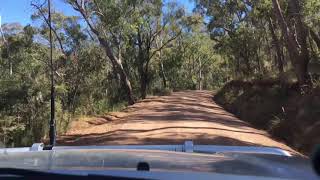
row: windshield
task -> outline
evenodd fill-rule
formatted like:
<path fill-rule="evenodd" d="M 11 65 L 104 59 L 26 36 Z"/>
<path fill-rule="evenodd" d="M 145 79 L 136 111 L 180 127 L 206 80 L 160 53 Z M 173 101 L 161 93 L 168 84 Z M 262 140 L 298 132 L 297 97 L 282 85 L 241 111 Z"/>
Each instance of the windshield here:
<path fill-rule="evenodd" d="M 202 0 L 139 0 L 135 1 L 103 0 L 90 1 L 86 0 L 13 0 L 2 2 L 0 9 L 1 28 L 0 51 L 0 147 L 28 147 L 39 142 L 53 146 L 128 145 L 170 145 L 181 144 L 191 139 L 195 145 L 207 145 L 265 147 L 277 147 L 298 156 L 310 156 L 320 141 L 320 40 L 320 2 L 315 0 L 305 0 L 303 3 L 297 0 L 259 0 L 214 1 Z"/>

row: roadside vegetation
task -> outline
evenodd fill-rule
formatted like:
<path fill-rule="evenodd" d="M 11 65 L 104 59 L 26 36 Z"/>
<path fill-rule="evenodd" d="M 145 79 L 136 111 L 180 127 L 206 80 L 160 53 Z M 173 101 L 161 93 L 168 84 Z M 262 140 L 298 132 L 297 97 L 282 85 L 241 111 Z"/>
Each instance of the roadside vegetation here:
<path fill-rule="evenodd" d="M 214 96 L 214 100 L 225 108 L 225 109 L 239 117 L 239 118 L 248 122 L 256 128 L 267 130 L 272 136 L 280 141 L 284 142 L 299 151 L 307 154 L 311 154 L 316 144 L 319 144 L 320 140 L 320 136 L 319 132 L 320 124 L 319 118 L 320 114 L 320 89 L 316 88 L 307 94 L 302 96 L 300 92 L 298 84 L 289 84 L 285 87 L 280 86 L 279 82 L 272 80 L 266 81 L 260 80 L 258 81 L 232 81 L 228 83 Z"/>
<path fill-rule="evenodd" d="M 273 0 L 271 1 L 259 1 L 255 5 L 254 1 L 241 1 L 243 3 L 214 1 L 216 3 L 207 3 L 210 1 L 200 1 L 200 5 L 206 9 L 206 13 L 211 17 L 208 28 L 212 30 L 216 36 L 212 39 L 219 43 L 218 49 L 223 50 L 222 54 L 228 54 L 233 63 L 231 67 L 234 71 L 233 81 L 228 82 L 217 94 L 214 99 L 224 107 L 235 114 L 240 118 L 251 123 L 255 127 L 267 130 L 275 137 L 287 143 L 293 147 L 307 154 L 311 153 L 313 146 L 320 143 L 320 134 L 316 130 L 319 126 L 320 119 L 319 78 L 320 63 L 319 59 L 320 37 L 319 31 L 320 19 L 319 2 L 311 0 L 302 1 L 294 0 L 281 1 Z"/>
<path fill-rule="evenodd" d="M 284 133 L 295 127 L 291 123 L 296 122 L 302 132 L 307 126 L 314 133 L 313 137 L 319 137 L 313 129 L 319 121 L 319 101 L 316 97 L 319 89 L 320 55 L 320 2 L 316 0 L 283 0 L 246 0 L 224 1 L 199 0 L 191 1 L 196 5 L 191 13 L 182 4 L 174 1 L 150 0 L 121 1 L 115 0 L 65 0 L 65 5 L 73 8 L 77 16 L 68 16 L 59 11 L 59 7 L 55 8 L 52 15 L 52 25 L 54 44 L 54 62 L 56 98 L 57 125 L 58 133 L 64 133 L 75 116 L 102 114 L 134 103 L 138 100 L 145 98 L 149 95 L 169 95 L 172 91 L 204 89 L 211 90 L 222 88 L 216 97 L 219 103 L 257 127 L 267 129 L 278 137 L 298 148 L 295 143 L 301 136 L 300 131 Z M 48 39 L 49 35 L 48 12 L 47 4 L 43 1 L 30 1 L 35 13 L 31 16 L 33 23 L 24 27 L 16 23 L 2 25 L 2 37 L 0 43 L 0 102 L 0 141 L 3 146 L 17 146 L 28 145 L 47 137 L 50 112 L 50 76 Z M 305 109 L 301 116 L 294 117 L 301 109 Z M 312 108 L 311 113 L 306 108 Z M 295 104 L 295 100 L 302 103 Z M 291 111 L 290 107 L 297 109 Z"/>

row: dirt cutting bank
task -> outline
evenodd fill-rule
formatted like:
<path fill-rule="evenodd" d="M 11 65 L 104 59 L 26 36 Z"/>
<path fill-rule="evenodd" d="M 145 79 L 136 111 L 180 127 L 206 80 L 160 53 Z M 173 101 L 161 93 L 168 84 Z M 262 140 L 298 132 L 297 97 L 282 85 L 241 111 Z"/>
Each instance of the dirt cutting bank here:
<path fill-rule="evenodd" d="M 316 144 L 320 144 L 320 89 L 313 89 L 311 93 L 303 95 L 302 96 L 296 84 L 288 84 L 285 86 L 280 87 L 279 82 L 269 80 L 271 81 L 254 81 L 250 82 L 236 81 L 232 81 L 227 84 L 214 96 L 214 100 L 228 111 L 234 114 L 238 117 L 252 124 L 254 127 L 268 131 L 273 137 L 287 144 L 303 153 L 310 154 Z"/>

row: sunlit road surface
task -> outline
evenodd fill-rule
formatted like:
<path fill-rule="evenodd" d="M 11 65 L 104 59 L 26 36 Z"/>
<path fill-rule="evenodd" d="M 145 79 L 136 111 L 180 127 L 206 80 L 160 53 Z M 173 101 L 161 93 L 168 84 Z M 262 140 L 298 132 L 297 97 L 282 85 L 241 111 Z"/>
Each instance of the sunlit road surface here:
<path fill-rule="evenodd" d="M 211 91 L 184 91 L 182 92 L 175 92 L 170 96 L 152 96 L 129 107 L 122 112 L 117 112 L 101 117 L 95 117 L 73 122 L 70 129 L 64 136 L 60 136 L 58 140 L 58 145 L 117 145 L 140 144 L 175 144 L 182 143 L 186 140 L 193 140 L 195 144 L 229 145 L 250 146 L 265 146 L 278 147 L 292 152 L 296 152 L 286 145 L 271 138 L 267 132 L 253 128 L 250 124 L 240 120 L 232 114 L 226 111 L 212 100 L 213 94 Z"/>

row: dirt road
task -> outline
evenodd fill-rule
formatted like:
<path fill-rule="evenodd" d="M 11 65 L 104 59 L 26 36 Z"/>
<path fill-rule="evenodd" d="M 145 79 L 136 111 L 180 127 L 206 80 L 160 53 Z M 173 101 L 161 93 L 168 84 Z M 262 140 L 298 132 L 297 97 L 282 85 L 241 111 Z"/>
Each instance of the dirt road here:
<path fill-rule="evenodd" d="M 186 140 L 193 140 L 195 144 L 239 145 L 271 146 L 278 147 L 291 151 L 294 151 L 284 144 L 272 139 L 265 131 L 254 129 L 247 123 L 240 120 L 231 114 L 227 112 L 212 100 L 213 93 L 209 91 L 185 91 L 183 92 L 175 92 L 170 96 L 154 97 L 150 97 L 134 105 L 129 107 L 124 112 L 113 113 L 100 118 L 89 118 L 79 121 L 73 122 L 69 131 L 58 139 L 58 145 L 89 145 L 148 144 L 159 144 L 182 143 Z"/>

